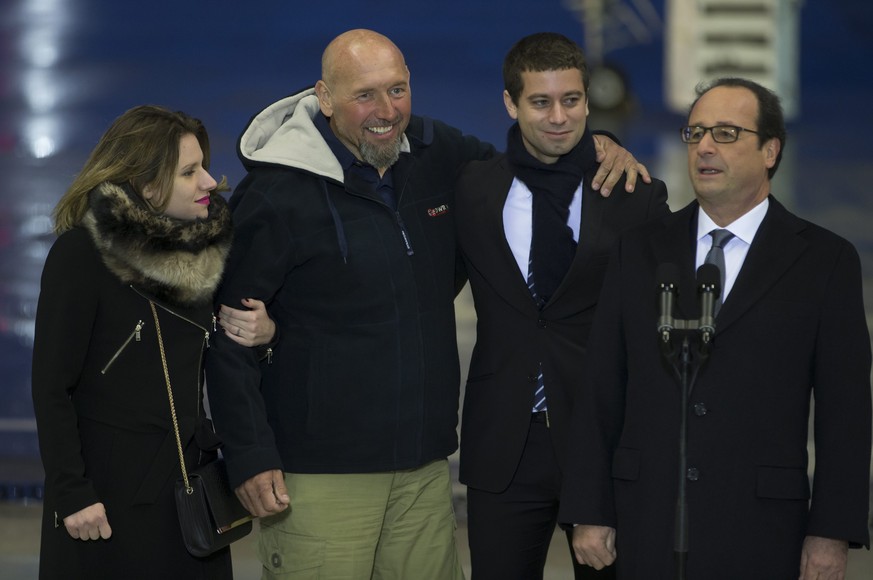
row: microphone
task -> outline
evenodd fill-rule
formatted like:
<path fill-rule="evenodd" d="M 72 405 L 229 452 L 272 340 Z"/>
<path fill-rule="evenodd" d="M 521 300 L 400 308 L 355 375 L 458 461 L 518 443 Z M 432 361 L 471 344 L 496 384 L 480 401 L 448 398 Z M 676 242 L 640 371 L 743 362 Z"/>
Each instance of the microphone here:
<path fill-rule="evenodd" d="M 658 265 L 656 273 L 656 281 L 659 293 L 659 316 L 657 324 L 657 332 L 661 335 L 662 339 L 665 343 L 670 341 L 670 335 L 674 328 L 675 322 L 673 316 L 673 307 L 679 275 L 678 267 L 673 263 L 663 263 Z"/>
<path fill-rule="evenodd" d="M 720 283 L 721 274 L 717 265 L 704 263 L 697 271 L 698 293 L 700 294 L 701 316 L 698 327 L 701 333 L 703 343 L 709 343 L 715 331 L 715 325 L 714 321 L 715 313 L 715 306 L 721 292 Z"/>

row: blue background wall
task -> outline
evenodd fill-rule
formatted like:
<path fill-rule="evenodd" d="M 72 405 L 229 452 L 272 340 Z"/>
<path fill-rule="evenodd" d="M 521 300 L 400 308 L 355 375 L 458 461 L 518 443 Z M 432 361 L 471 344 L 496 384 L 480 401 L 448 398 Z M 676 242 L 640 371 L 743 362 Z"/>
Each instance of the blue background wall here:
<path fill-rule="evenodd" d="M 161 0 L 138 3 L 115 0 L 1 0 L 0 5 L 0 456 L 33 457 L 37 454 L 29 395 L 30 340 L 42 261 L 52 239 L 48 214 L 104 129 L 120 113 L 134 105 L 152 101 L 195 114 L 205 121 L 213 140 L 213 170 L 237 184 L 243 173 L 235 154 L 237 136 L 252 114 L 273 100 L 315 82 L 320 74 L 320 53 L 329 40 L 345 29 L 371 27 L 391 37 L 405 53 L 412 73 L 414 112 L 442 119 L 501 146 L 509 122 L 502 105 L 500 69 L 504 53 L 521 35 L 546 30 L 561 32 L 585 45 L 581 22 L 560 0 L 446 0 L 425 2 L 385 0 L 299 2 L 268 0 L 194 2 Z M 873 3 L 863 0 L 806 1 L 801 10 L 801 116 L 791 124 L 789 144 L 799 159 L 792 181 L 796 206 L 853 240 L 861 251 L 869 274 L 873 249 L 869 225 L 873 210 L 866 184 L 873 178 L 869 163 L 873 149 L 873 37 Z M 662 30 L 653 30 L 654 42 L 627 46 L 606 56 L 629 77 L 635 105 L 624 115 L 593 115 L 592 125 L 611 128 L 650 167 L 674 167 L 684 176 L 684 159 L 676 163 L 661 157 L 661 143 L 673 138 L 682 118 L 664 109 Z M 664 0 L 654 0 L 653 5 L 663 18 Z"/>

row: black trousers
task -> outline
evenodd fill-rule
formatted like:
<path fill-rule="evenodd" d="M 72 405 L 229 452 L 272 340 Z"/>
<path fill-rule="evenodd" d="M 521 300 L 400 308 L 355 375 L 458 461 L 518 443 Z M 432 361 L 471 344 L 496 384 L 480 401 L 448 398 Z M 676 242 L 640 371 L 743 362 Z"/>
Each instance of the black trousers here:
<path fill-rule="evenodd" d="M 534 415 L 519 467 L 509 487 L 501 493 L 493 493 L 472 488 L 467 489 L 468 538 L 471 558 L 472 580 L 542 580 L 548 551 L 556 525 L 560 494 L 560 473 L 555 456 L 549 428 Z M 576 580 L 615 579 L 614 565 L 599 572 L 588 566 L 579 565 L 572 552 L 571 533 L 567 532 L 568 544 Z"/>

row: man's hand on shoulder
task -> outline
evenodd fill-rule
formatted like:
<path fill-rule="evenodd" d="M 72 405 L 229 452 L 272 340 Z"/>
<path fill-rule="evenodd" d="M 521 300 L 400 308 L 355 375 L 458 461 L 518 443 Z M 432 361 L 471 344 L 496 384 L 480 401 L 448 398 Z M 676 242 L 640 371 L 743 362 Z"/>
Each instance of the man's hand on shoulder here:
<path fill-rule="evenodd" d="M 608 197 L 612 190 L 623 174 L 627 173 L 625 190 L 629 192 L 634 191 L 638 177 L 642 177 L 644 182 L 651 183 L 652 179 L 646 167 L 637 161 L 630 152 L 604 135 L 593 135 L 597 156 L 597 161 L 601 164 L 592 181 L 593 190 L 599 190 L 603 197 Z"/>

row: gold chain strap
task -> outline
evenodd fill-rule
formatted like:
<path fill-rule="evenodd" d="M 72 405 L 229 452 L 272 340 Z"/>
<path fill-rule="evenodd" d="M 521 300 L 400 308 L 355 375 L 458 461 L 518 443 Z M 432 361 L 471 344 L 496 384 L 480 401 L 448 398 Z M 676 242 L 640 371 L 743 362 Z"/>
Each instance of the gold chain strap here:
<path fill-rule="evenodd" d="M 172 391 L 164 347 L 160 326 L 156 309 L 154 303 L 150 301 L 149 303 L 154 318 L 164 375 L 167 387 L 170 408 L 175 434 L 180 462 L 183 480 L 187 494 L 192 494 L 194 490 L 190 485 L 185 464 L 183 451 Z"/>

